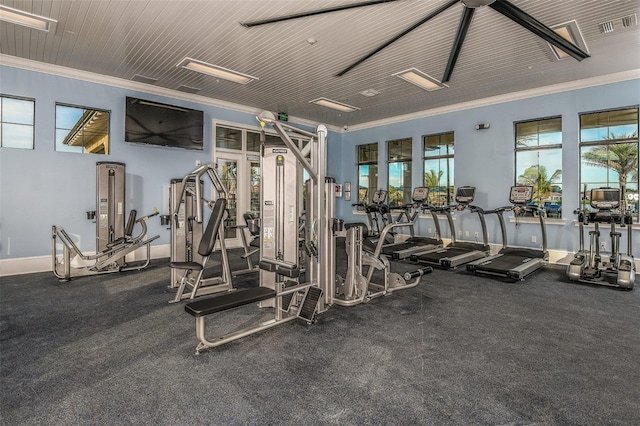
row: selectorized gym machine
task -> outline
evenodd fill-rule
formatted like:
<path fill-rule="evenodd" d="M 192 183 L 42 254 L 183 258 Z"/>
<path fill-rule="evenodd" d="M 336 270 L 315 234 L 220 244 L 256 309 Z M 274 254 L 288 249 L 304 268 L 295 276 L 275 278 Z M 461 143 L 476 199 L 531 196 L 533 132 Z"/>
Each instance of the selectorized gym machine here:
<path fill-rule="evenodd" d="M 437 207 L 428 207 L 433 214 L 438 213 L 444 213 L 447 219 L 450 229 L 452 242 L 447 246 L 419 252 L 411 255 L 411 260 L 415 262 L 431 265 L 436 265 L 446 269 L 453 269 L 460 265 L 483 258 L 489 255 L 490 251 L 488 240 L 486 224 L 483 209 L 477 206 L 471 205 L 475 197 L 475 187 L 468 186 L 458 187 L 455 196 L 456 204 L 451 206 Z M 477 243 L 462 241 L 456 241 L 456 236 L 455 227 L 451 211 L 454 210 L 461 212 L 467 209 L 477 214 L 481 224 L 483 241 L 482 243 Z M 433 219 L 437 224 L 437 216 Z"/>
<path fill-rule="evenodd" d="M 621 200 L 625 189 L 609 188 L 602 188 L 592 189 L 589 196 L 590 204 L 597 211 L 588 211 L 586 205 L 587 189 L 585 184 L 582 200 L 582 207 L 574 212 L 578 215 L 580 229 L 579 250 L 567 268 L 567 275 L 570 280 L 617 287 L 624 289 L 632 289 L 635 282 L 635 264 L 632 251 L 632 216 L 630 211 L 620 212 Z M 607 253 L 600 251 L 600 232 L 599 225 L 601 224 L 610 224 L 610 234 L 611 251 Z M 620 239 L 622 234 L 616 230 L 616 224 L 623 228 L 627 227 L 627 251 L 626 255 L 620 252 Z M 589 231 L 589 249 L 585 251 L 584 237 L 585 225 L 594 224 L 594 230 Z"/>
<path fill-rule="evenodd" d="M 335 205 L 333 180 L 326 177 L 326 127 L 321 125 L 313 132 L 308 132 L 278 121 L 272 112 L 263 112 L 257 117 L 262 127 L 270 125 L 278 134 L 286 146 L 263 144 L 261 160 L 262 174 L 261 180 L 260 270 L 259 286 L 234 291 L 197 300 L 186 304 L 184 310 L 196 318 L 196 334 L 199 340 L 196 353 L 205 348 L 214 347 L 298 318 L 310 323 L 314 321 L 315 313 L 325 311 L 331 304 L 334 291 L 335 255 L 334 251 L 333 222 L 327 219 L 332 218 Z M 263 308 L 272 309 L 273 315 L 272 319 L 230 334 L 212 339 L 208 337 L 205 329 L 206 319 L 209 315 L 256 302 Z M 299 252 L 297 171 L 298 163 L 310 174 L 307 186 L 305 239 L 306 265 L 299 265 Z M 291 140 L 291 134 L 310 139 L 309 143 L 301 149 Z M 216 237 L 214 232 L 204 233 L 204 246 L 211 246 L 210 239 Z M 214 209 L 221 209 L 223 202 L 219 198 Z M 216 229 L 217 223 L 213 222 L 206 229 Z M 222 216 L 211 214 L 216 220 L 222 222 Z"/>
<path fill-rule="evenodd" d="M 366 238 L 367 229 L 365 223 L 351 223 L 344 226 L 345 230 L 336 234 L 346 238 L 345 244 L 348 258 L 348 265 L 345 277 L 336 274 L 335 295 L 333 301 L 336 305 L 345 306 L 352 306 L 369 301 L 376 298 L 388 295 L 395 291 L 414 287 L 418 285 L 422 276 L 434 270 L 429 266 L 420 268 L 414 271 L 401 275 L 391 271 L 391 266 L 387 256 L 382 253 L 384 246 L 384 234 L 390 230 L 391 225 L 387 225 L 383 230 L 383 234 L 376 244 Z M 383 275 L 383 283 L 373 282 L 373 273 L 379 270 Z"/>
<path fill-rule="evenodd" d="M 186 298 L 193 299 L 198 296 L 232 290 L 231 275 L 224 238 L 224 225 L 223 221 L 217 226 L 221 229 L 210 230 L 215 240 L 210 244 L 201 242 L 206 231 L 204 227 L 204 208 L 206 204 L 213 211 L 215 201 L 206 199 L 203 194 L 204 190 L 203 178 L 207 178 L 216 194 L 216 199 L 227 199 L 227 191 L 213 164 L 207 164 L 198 167 L 180 179 L 171 180 L 169 206 L 172 213 L 170 262 L 171 272 L 171 287 L 178 289 L 174 298 L 171 302 L 177 302 Z M 217 242 L 220 249 L 221 265 L 221 276 L 204 278 L 205 268 Z M 224 215 L 226 211 L 222 210 L 217 214 Z M 207 223 L 213 225 L 212 218 Z M 191 291 L 185 292 L 188 287 Z"/>
<path fill-rule="evenodd" d="M 547 264 L 549 256 L 546 244 L 546 229 L 544 211 L 536 206 L 529 205 L 533 196 L 533 187 L 529 186 L 511 186 L 509 201 L 513 205 L 490 210 L 486 210 L 485 214 L 496 214 L 500 224 L 503 244 L 503 248 L 496 254 L 466 264 L 467 271 L 475 273 L 499 276 L 514 280 L 522 280 L 527 276 Z M 514 247 L 509 247 L 507 241 L 507 232 L 503 213 L 507 211 L 513 211 L 517 221 L 526 211 L 538 216 L 541 229 L 541 239 L 542 245 L 541 249 L 537 249 Z"/>
<path fill-rule="evenodd" d="M 147 229 L 146 220 L 151 217 L 157 215 L 158 211 L 138 219 L 136 210 L 131 210 L 126 227 L 124 223 L 125 199 L 125 167 L 124 163 L 104 162 L 97 162 L 96 167 L 96 211 L 87 212 L 88 219 L 95 219 L 96 227 L 96 254 L 84 254 L 65 230 L 59 226 L 52 226 L 52 270 L 55 276 L 64 281 L 68 281 L 73 277 L 142 269 L 149 265 L 150 258 L 150 243 L 160 236 L 146 238 Z M 146 245 L 146 257 L 142 261 L 128 262 L 125 257 Z M 136 225 L 139 225 L 140 231 L 134 237 L 133 232 Z M 59 252 L 58 241 L 60 239 L 62 252 Z"/>

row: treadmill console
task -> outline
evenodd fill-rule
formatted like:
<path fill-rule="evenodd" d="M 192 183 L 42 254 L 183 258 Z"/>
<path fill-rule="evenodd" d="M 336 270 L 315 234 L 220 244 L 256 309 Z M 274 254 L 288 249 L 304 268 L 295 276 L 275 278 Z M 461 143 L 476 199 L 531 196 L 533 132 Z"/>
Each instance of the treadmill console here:
<path fill-rule="evenodd" d="M 463 186 L 458 188 L 456 192 L 455 199 L 458 204 L 469 204 L 474 201 L 475 191 L 476 187 L 467 186 Z"/>
<path fill-rule="evenodd" d="M 384 204 L 386 200 L 387 196 L 387 191 L 385 190 L 381 190 L 381 189 L 375 191 L 373 196 L 372 203 L 375 204 Z"/>
<path fill-rule="evenodd" d="M 415 187 L 413 191 L 412 198 L 415 203 L 421 203 L 427 199 L 429 193 L 429 189 L 426 187 Z"/>
<path fill-rule="evenodd" d="M 533 186 L 512 186 L 509 199 L 509 202 L 515 205 L 525 205 L 531 202 L 533 195 Z"/>
<path fill-rule="evenodd" d="M 590 201 L 590 205 L 594 208 L 600 210 L 608 210 L 617 209 L 620 204 L 620 190 L 615 188 L 599 188 L 591 190 Z"/>

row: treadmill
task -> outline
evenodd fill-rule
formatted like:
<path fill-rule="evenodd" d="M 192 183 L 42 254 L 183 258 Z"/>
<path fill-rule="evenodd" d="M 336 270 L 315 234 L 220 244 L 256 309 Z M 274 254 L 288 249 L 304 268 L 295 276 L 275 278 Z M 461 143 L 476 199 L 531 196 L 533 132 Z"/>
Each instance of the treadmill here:
<path fill-rule="evenodd" d="M 485 211 L 485 214 L 495 213 L 499 220 L 502 233 L 503 248 L 496 254 L 467 264 L 467 270 L 475 274 L 483 274 L 499 276 L 518 281 L 541 268 L 548 263 L 549 256 L 546 246 L 546 228 L 543 210 L 534 205 L 530 205 L 533 195 L 533 186 L 512 186 L 509 200 L 512 206 L 501 207 L 491 211 Z M 509 247 L 507 243 L 507 234 L 504 216 L 504 211 L 513 211 L 517 219 L 527 211 L 538 215 L 542 232 L 541 236 L 542 244 L 541 249 Z"/>
<path fill-rule="evenodd" d="M 413 204 L 402 207 L 405 209 L 412 208 L 414 209 L 412 216 L 405 215 L 411 219 L 407 222 L 403 222 L 387 225 L 383 231 L 383 234 L 389 233 L 393 233 L 393 229 L 400 227 L 409 227 L 410 231 L 410 236 L 407 240 L 397 243 L 385 244 L 382 248 L 381 253 L 395 260 L 400 260 L 410 257 L 414 252 L 431 250 L 442 246 L 442 242 L 439 225 L 435 212 L 431 213 L 435 222 L 436 238 L 415 236 L 415 230 L 414 223 L 423 206 L 427 203 L 429 191 L 428 187 L 417 187 L 413 189 L 412 198 Z"/>
<path fill-rule="evenodd" d="M 451 232 L 452 243 L 447 246 L 427 251 L 415 253 L 411 257 L 411 261 L 423 264 L 439 266 L 446 269 L 453 269 L 460 265 L 483 258 L 489 255 L 490 249 L 484 215 L 484 211 L 479 207 L 471 205 L 475 196 L 475 187 L 468 186 L 458 187 L 455 198 L 457 204 L 440 208 L 433 208 L 432 211 L 443 213 L 446 215 Z M 483 243 L 478 243 L 455 240 L 456 233 L 451 212 L 453 209 L 460 211 L 468 209 L 472 212 L 478 214 L 482 229 Z"/>

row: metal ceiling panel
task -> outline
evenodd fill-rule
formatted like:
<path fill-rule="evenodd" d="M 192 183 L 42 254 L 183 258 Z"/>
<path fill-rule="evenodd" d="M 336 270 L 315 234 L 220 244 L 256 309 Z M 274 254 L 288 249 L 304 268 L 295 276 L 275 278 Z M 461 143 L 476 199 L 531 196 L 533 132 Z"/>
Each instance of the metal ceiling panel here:
<path fill-rule="evenodd" d="M 58 20 L 54 34 L 0 22 L 0 53 L 39 62 L 130 80 L 136 75 L 157 79 L 156 86 L 177 91 L 182 85 L 198 90 L 197 95 L 256 108 L 284 111 L 293 116 L 337 126 L 365 123 L 469 101 L 640 68 L 640 27 L 634 26 L 603 34 L 597 24 L 632 14 L 640 14 L 640 2 L 635 0 L 569 2 L 565 0 L 532 1 L 515 0 L 511 2 L 549 27 L 576 19 L 591 57 L 579 62 L 573 59 L 556 60 L 547 43 L 489 7 L 479 7 L 475 13 L 447 88 L 427 93 L 391 74 L 413 67 L 439 80 L 443 75 L 463 9 L 462 4 L 455 5 L 382 50 L 341 77 L 336 77 L 337 73 L 445 4 L 449 0 L 401 0 L 250 28 L 242 27 L 241 22 L 355 3 L 362 0 L 139 0 L 135 1 L 101 0 L 0 0 L 0 4 Z M 240 85 L 176 66 L 185 56 L 259 77 L 247 85 Z M 342 113 L 308 103 L 321 96 L 359 107 L 358 112 Z M 369 98 L 359 93 L 370 88 L 380 93 Z"/>

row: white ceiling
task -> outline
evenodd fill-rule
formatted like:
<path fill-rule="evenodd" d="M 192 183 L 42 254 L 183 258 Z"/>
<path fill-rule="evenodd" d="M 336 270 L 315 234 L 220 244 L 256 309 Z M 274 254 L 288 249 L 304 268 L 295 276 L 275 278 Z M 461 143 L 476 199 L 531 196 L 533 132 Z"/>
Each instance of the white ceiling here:
<path fill-rule="evenodd" d="M 354 125 L 509 93 L 640 69 L 640 25 L 617 29 L 610 33 L 601 33 L 598 24 L 632 14 L 640 15 L 640 1 L 569 0 L 510 0 L 517 6 L 549 27 L 576 19 L 591 57 L 579 62 L 572 58 L 556 61 L 547 43 L 489 7 L 477 8 L 448 88 L 428 93 L 391 74 L 414 67 L 438 79 L 442 78 L 463 9 L 458 3 L 341 77 L 334 76 L 340 71 L 444 4 L 449 0 L 403 0 L 251 28 L 241 27 L 240 22 L 353 3 L 353 0 L 134 0 L 130 1 L 108 0 L 0 0 L 0 4 L 57 20 L 54 32 L 44 32 L 0 21 L 0 54 L 131 80 L 136 74 L 157 79 L 156 86 L 173 90 L 183 85 L 200 89 L 196 95 L 262 109 L 287 112 L 293 116 L 337 126 Z M 190 57 L 258 77 L 257 81 L 242 86 L 175 66 L 185 57 Z M 321 96 L 359 107 L 359 111 L 343 113 L 308 103 Z M 381 93 L 371 98 L 359 93 L 372 88 Z M 309 37 L 317 40 L 315 44 L 308 44 Z"/>

